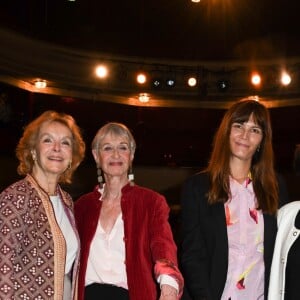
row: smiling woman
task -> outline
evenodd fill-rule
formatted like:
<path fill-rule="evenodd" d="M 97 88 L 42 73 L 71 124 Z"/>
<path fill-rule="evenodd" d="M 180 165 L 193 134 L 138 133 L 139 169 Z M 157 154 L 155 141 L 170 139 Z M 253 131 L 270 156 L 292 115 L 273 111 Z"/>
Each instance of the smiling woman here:
<path fill-rule="evenodd" d="M 135 152 L 136 143 L 129 129 L 123 123 L 109 122 L 99 129 L 92 143 L 92 152 L 98 171 L 98 185 L 94 187 L 93 191 L 83 195 L 75 202 L 75 215 L 82 244 L 81 255 L 81 264 L 79 274 L 79 299 L 91 300 L 98 299 L 101 294 L 105 299 L 132 300 L 149 299 L 147 300 L 176 300 L 181 296 L 183 287 L 183 278 L 178 269 L 176 247 L 168 219 L 170 210 L 164 197 L 153 190 L 136 185 L 133 181 L 132 164 Z"/>
<path fill-rule="evenodd" d="M 32 170 L 32 176 L 35 178 L 39 178 L 39 185 L 50 195 L 56 195 L 57 191 L 57 182 L 59 181 L 59 177 L 72 166 L 72 144 L 73 140 L 71 131 L 64 125 L 58 122 L 54 121 L 49 123 L 45 123 L 40 127 L 37 146 L 31 152 L 34 163 Z"/>
<path fill-rule="evenodd" d="M 76 299 L 75 294 L 74 283 L 78 274 L 78 257 L 79 241 L 73 215 L 73 202 L 71 196 L 60 187 L 59 183 L 71 182 L 72 175 L 84 157 L 85 145 L 81 136 L 80 130 L 75 121 L 70 115 L 50 111 L 46 111 L 27 125 L 15 151 L 19 160 L 18 173 L 26 177 L 6 188 L 0 195 L 0 231 L 1 235 L 0 248 L 5 250 L 1 257 L 1 261 L 6 268 L 0 268 L 0 299 L 22 298 L 26 297 L 32 299 L 36 298 L 64 300 Z M 15 268 L 20 268 L 20 272 L 14 273 Z M 29 287 L 27 283 L 29 279 L 32 283 Z M 19 283 L 15 289 L 15 281 Z M 45 268 L 49 271 L 46 275 Z"/>
<path fill-rule="evenodd" d="M 195 299 L 267 299 L 270 268 L 277 227 L 276 222 L 277 209 L 289 199 L 284 181 L 275 172 L 273 164 L 272 132 L 269 112 L 264 105 L 253 99 L 245 99 L 235 103 L 227 110 L 215 135 L 212 153 L 207 168 L 202 172 L 188 179 L 184 185 L 182 196 L 182 213 L 183 235 L 182 266 L 188 293 Z"/>
<path fill-rule="evenodd" d="M 251 161 L 255 153 L 260 151 L 260 145 L 263 139 L 264 135 L 262 128 L 255 121 L 252 114 L 250 115 L 249 120 L 245 121 L 233 122 L 231 129 L 230 140 L 230 144 L 232 156 L 231 160 L 238 159 L 245 161 Z M 240 178 L 246 178 L 246 175 L 249 174 L 250 170 L 244 174 L 243 173 L 244 177 L 237 177 Z M 233 172 L 231 176 L 234 176 Z M 242 175 L 238 174 L 240 176 Z"/>

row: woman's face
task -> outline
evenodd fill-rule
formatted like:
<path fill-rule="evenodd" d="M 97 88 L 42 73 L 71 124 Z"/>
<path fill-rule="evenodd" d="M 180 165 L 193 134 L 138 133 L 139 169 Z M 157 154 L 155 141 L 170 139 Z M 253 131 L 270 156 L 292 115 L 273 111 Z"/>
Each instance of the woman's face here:
<path fill-rule="evenodd" d="M 61 175 L 69 166 L 72 160 L 72 149 L 73 145 L 72 138 L 72 134 L 69 128 L 62 124 L 58 122 L 52 122 L 50 123 L 44 123 L 40 128 L 39 136 L 38 136 L 36 148 L 33 153 L 36 157 L 36 162 L 33 171 L 36 173 L 41 170 L 44 174 L 53 175 Z"/>
<path fill-rule="evenodd" d="M 96 162 L 101 168 L 104 173 L 109 176 L 127 176 L 128 171 L 130 167 L 133 158 L 132 156 L 128 139 L 124 136 L 120 136 L 109 134 L 107 134 L 103 139 L 100 144 L 98 149 L 94 149 L 93 154 Z"/>
<path fill-rule="evenodd" d="M 258 149 L 263 138 L 262 128 L 254 122 L 252 114 L 248 121 L 243 123 L 233 123 L 231 128 L 230 137 L 230 148 L 232 157 L 235 158 L 246 161 L 250 161 L 257 150 Z"/>

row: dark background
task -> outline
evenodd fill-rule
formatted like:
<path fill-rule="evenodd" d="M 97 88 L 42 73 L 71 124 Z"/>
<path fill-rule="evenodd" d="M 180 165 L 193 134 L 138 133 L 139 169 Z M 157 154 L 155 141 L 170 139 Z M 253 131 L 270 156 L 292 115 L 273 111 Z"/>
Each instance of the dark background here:
<path fill-rule="evenodd" d="M 14 161 L 15 157 L 14 153 L 16 145 L 26 124 L 45 110 L 51 109 L 71 114 L 77 121 L 82 130 L 83 135 L 87 145 L 86 157 L 78 172 L 88 169 L 94 185 L 96 178 L 96 172 L 90 149 L 90 143 L 97 130 L 105 123 L 111 121 L 124 122 L 132 131 L 137 143 L 137 147 L 134 165 L 142 167 L 171 168 L 169 170 L 183 169 L 200 170 L 206 166 L 210 153 L 214 134 L 220 122 L 225 110 L 221 109 L 158 108 L 140 107 L 92 101 L 48 95 L 27 92 L 7 85 L 2 85 L 0 103 L 0 131 L 1 145 L 0 154 L 4 157 L 8 157 Z M 293 164 L 296 146 L 299 142 L 300 124 L 299 120 L 300 112 L 300 106 L 291 107 L 270 108 L 270 112 L 273 128 L 273 141 L 275 156 L 275 164 L 277 171 L 286 174 L 293 195 L 300 189 L 294 180 L 295 171 Z M 4 171 L 6 176 L 2 180 L 1 184 L 2 188 L 16 176 L 16 170 L 13 166 Z M 87 182 L 82 193 L 91 187 L 91 183 Z M 172 182 L 172 176 L 168 179 Z M 87 177 L 82 175 L 82 179 Z M 157 180 L 162 180 L 158 176 Z"/>
<path fill-rule="evenodd" d="M 0 6 L 0 25 L 18 30 L 37 39 L 46 40 L 77 48 L 96 50 L 103 52 L 143 57 L 155 57 L 180 60 L 211 60 L 266 59 L 299 56 L 300 45 L 298 20 L 299 16 L 299 5 L 297 0 L 263 0 L 259 1 L 247 0 L 202 0 L 198 3 L 193 3 L 189 0 L 138 0 L 118 1 L 78 0 L 73 2 L 65 0 L 2 0 Z"/>
<path fill-rule="evenodd" d="M 187 0 L 156 0 L 110 1 L 88 0 L 71 2 L 64 0 L 11 0 L 0 2 L 0 27 L 14 30 L 34 39 L 73 48 L 132 57 L 158 59 L 186 62 L 246 61 L 250 63 L 257 60 L 274 59 L 278 61 L 300 56 L 300 38 L 298 22 L 299 16 L 298 1 L 268 0 L 255 1 L 251 0 L 202 0 L 197 4 Z M 183 169 L 198 170 L 206 166 L 209 157 L 213 135 L 224 113 L 224 109 L 196 108 L 138 107 L 71 97 L 66 97 L 28 92 L 5 84 L 0 84 L 0 129 L 1 147 L 0 152 L 3 162 L 0 184 L 2 188 L 16 178 L 14 149 L 25 125 L 44 110 L 53 109 L 73 114 L 82 130 L 88 147 L 86 158 L 78 172 L 78 178 L 91 180 L 73 193 L 77 195 L 89 189 L 96 179 L 95 169 L 89 149 L 90 142 L 99 127 L 109 121 L 123 122 L 132 130 L 137 142 L 135 165 L 141 167 L 169 168 L 172 173 Z M 295 176 L 293 165 L 295 146 L 300 143 L 300 102 L 297 106 L 270 108 L 273 130 L 276 169 L 285 175 L 293 198 L 298 196 L 299 177 Z M 163 188 L 158 188 L 160 192 L 169 193 Z M 171 199 L 179 199 L 177 194 Z M 163 180 L 158 176 L 157 181 Z"/>

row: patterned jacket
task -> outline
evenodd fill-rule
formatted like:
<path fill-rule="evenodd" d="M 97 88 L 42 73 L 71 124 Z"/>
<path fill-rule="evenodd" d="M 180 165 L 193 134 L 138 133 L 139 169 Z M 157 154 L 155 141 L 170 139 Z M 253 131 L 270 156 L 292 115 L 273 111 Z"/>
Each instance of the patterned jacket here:
<path fill-rule="evenodd" d="M 25 178 L 13 184 L 4 190 L 0 195 L 0 299 L 3 300 L 21 299 L 26 300 L 62 300 L 65 268 L 66 246 L 65 240 L 61 231 L 56 221 L 54 211 L 48 195 L 43 192 L 31 176 L 27 175 Z M 76 233 L 73 215 L 73 203 L 70 195 L 64 191 L 59 186 L 59 193 L 65 205 L 65 210 Z M 73 283 L 77 281 L 78 258 L 76 258 L 75 264 L 73 270 Z M 73 299 L 78 299 L 74 291 L 78 289 L 73 285 Z"/>

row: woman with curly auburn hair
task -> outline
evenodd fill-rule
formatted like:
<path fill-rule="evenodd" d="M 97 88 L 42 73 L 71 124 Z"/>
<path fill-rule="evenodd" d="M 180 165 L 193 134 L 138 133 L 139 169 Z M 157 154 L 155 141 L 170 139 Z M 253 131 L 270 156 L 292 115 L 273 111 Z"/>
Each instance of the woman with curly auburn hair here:
<path fill-rule="evenodd" d="M 53 111 L 46 111 L 27 125 L 16 149 L 16 154 L 19 161 L 18 172 L 24 178 L 8 187 L 0 194 L 0 247 L 1 251 L 0 266 L 0 299 L 43 299 L 64 300 L 77 299 L 75 284 L 78 272 L 79 240 L 73 214 L 73 202 L 71 196 L 60 187 L 59 183 L 70 183 L 73 173 L 84 158 L 85 146 L 80 130 L 75 121 L 70 115 Z"/>
<path fill-rule="evenodd" d="M 16 151 L 16 155 L 19 161 L 18 172 L 19 175 L 26 175 L 32 171 L 34 164 L 32 153 L 32 149 L 36 146 L 39 136 L 39 132 L 38 130 L 44 123 L 57 122 L 68 127 L 71 131 L 73 139 L 72 152 L 72 162 L 69 168 L 65 172 L 61 174 L 59 178 L 59 182 L 64 183 L 71 183 L 71 178 L 74 172 L 77 168 L 83 159 L 85 150 L 85 144 L 82 138 L 80 129 L 79 128 L 72 116 L 62 113 L 58 113 L 54 111 L 46 111 L 39 117 L 28 124 L 18 144 Z"/>
<path fill-rule="evenodd" d="M 227 110 L 215 135 L 211 156 L 207 167 L 204 171 L 189 178 L 183 187 L 182 196 L 182 215 L 183 233 L 182 256 L 181 262 L 187 288 L 192 299 L 226 300 L 247 299 L 266 299 L 270 268 L 277 227 L 276 222 L 276 215 L 278 207 L 288 201 L 287 191 L 284 182 L 275 172 L 273 162 L 272 133 L 269 111 L 263 104 L 253 99 L 244 99 L 234 104 Z"/>

